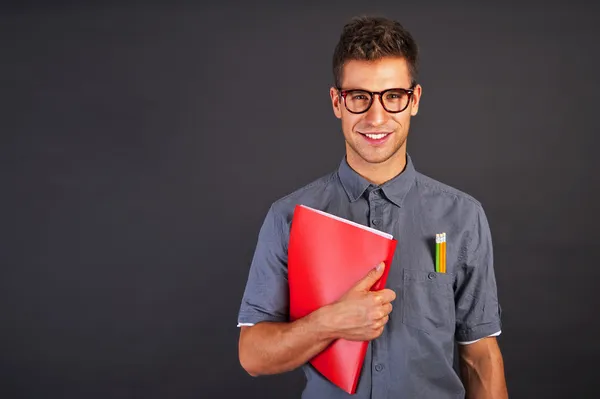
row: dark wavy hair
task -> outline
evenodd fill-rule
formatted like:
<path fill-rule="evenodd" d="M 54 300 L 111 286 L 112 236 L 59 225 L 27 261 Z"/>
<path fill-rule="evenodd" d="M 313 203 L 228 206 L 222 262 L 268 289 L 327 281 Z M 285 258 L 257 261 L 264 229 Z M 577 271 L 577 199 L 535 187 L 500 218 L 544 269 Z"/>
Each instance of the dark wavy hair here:
<path fill-rule="evenodd" d="M 334 83 L 337 88 L 341 86 L 343 66 L 347 61 L 354 60 L 372 61 L 386 57 L 402 57 L 407 61 L 411 77 L 412 85 L 416 84 L 418 72 L 418 47 L 412 36 L 399 22 L 384 17 L 370 16 L 360 16 L 352 19 L 344 26 L 340 37 L 334 51 L 333 60 L 333 67 Z"/>

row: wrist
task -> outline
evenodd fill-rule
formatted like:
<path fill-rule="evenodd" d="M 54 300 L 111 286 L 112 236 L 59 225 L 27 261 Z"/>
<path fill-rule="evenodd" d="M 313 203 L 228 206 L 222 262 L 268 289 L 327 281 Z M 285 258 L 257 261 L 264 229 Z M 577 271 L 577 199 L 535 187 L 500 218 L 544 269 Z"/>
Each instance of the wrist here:
<path fill-rule="evenodd" d="M 333 303 L 332 305 L 327 305 L 320 308 L 310 314 L 310 324 L 319 340 L 331 340 L 339 338 L 339 334 L 334 322 L 334 313 L 335 311 Z"/>

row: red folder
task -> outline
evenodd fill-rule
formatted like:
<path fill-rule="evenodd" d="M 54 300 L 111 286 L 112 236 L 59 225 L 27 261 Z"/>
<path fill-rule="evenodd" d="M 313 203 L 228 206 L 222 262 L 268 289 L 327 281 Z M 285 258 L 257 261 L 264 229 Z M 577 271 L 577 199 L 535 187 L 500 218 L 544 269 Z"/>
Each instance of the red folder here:
<path fill-rule="evenodd" d="M 302 317 L 325 305 L 335 302 L 381 261 L 385 262 L 386 267 L 382 276 L 373 286 L 372 290 L 384 289 L 397 242 L 391 235 L 303 205 L 296 205 L 292 219 L 288 249 L 288 277 L 290 301 L 290 316 L 292 321 Z M 331 382 L 348 393 L 354 395 L 369 342 L 353 341 L 338 339 L 309 361 L 312 366 Z"/>

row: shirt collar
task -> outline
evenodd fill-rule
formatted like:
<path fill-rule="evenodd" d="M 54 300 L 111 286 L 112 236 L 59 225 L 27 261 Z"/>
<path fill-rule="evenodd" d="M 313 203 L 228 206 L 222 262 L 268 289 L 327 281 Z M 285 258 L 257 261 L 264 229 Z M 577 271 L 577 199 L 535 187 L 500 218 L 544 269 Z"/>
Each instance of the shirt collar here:
<path fill-rule="evenodd" d="M 343 158 L 338 169 L 338 175 L 342 185 L 352 203 L 360 198 L 367 189 L 372 189 L 381 188 L 387 198 L 397 206 L 402 208 L 402 202 L 412 186 L 414 182 L 416 172 L 411 157 L 406 153 L 406 165 L 404 170 L 395 177 L 379 186 L 374 185 L 360 175 L 348 165 L 345 155 Z"/>

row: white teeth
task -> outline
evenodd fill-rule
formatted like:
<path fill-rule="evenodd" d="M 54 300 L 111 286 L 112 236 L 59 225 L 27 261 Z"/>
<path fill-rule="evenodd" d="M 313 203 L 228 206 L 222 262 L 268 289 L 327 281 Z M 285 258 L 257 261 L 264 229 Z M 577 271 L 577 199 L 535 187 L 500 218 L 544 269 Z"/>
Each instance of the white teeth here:
<path fill-rule="evenodd" d="M 380 139 L 386 136 L 387 134 L 383 133 L 385 134 L 367 134 L 365 135 L 371 139 Z"/>

